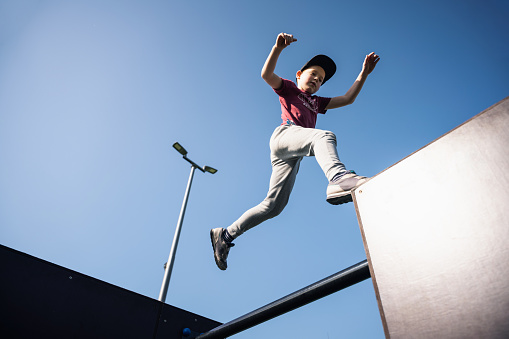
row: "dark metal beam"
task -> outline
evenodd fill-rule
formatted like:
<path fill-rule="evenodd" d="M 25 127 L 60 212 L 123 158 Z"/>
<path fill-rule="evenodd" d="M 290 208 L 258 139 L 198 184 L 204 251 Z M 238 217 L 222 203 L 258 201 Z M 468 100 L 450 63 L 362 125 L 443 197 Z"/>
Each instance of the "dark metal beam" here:
<path fill-rule="evenodd" d="M 197 337 L 197 339 L 220 339 L 225 338 L 240 332 L 300 307 L 365 280 L 370 278 L 370 274 L 367 259 L 350 267 L 284 297 L 236 319 L 215 328 Z"/>

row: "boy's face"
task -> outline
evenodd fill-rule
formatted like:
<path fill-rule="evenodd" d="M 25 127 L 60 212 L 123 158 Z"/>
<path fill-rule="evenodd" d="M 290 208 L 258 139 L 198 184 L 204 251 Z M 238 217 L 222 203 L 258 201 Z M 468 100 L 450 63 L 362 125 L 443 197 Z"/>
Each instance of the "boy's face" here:
<path fill-rule="evenodd" d="M 298 88 L 312 94 L 316 93 L 319 89 L 325 77 L 325 72 L 323 68 L 319 66 L 312 66 L 302 71 L 298 70 L 297 75 L 297 84 Z"/>

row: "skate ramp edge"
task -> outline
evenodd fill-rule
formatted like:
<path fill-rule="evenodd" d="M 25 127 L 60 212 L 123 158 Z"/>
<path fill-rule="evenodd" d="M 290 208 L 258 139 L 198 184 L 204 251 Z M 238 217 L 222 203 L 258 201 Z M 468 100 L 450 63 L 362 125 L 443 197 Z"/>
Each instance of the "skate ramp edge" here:
<path fill-rule="evenodd" d="M 506 98 L 373 178 L 354 192 L 353 197 L 383 324 L 386 338 L 509 338 L 509 221 L 509 98 Z"/>

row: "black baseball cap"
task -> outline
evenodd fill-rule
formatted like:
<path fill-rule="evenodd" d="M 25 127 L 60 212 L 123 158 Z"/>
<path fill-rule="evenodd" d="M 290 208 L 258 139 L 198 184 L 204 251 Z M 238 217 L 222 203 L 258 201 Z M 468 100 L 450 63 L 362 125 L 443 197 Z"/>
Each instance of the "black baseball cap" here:
<path fill-rule="evenodd" d="M 322 85 L 334 75 L 336 71 L 336 65 L 333 60 L 329 57 L 325 55 L 316 55 L 305 64 L 301 69 L 301 71 L 303 71 L 308 68 L 312 66 L 319 66 L 323 68 L 325 72 L 325 77 L 322 83 Z"/>

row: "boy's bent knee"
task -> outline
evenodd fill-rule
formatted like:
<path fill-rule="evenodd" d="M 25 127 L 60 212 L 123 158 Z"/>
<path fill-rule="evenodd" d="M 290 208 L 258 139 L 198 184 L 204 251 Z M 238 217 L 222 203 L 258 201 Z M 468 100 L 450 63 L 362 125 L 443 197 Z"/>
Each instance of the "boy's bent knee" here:
<path fill-rule="evenodd" d="M 325 135 L 326 137 L 331 139 L 335 141 L 336 141 L 336 137 L 335 133 L 334 133 L 330 131 L 326 131 Z"/>
<path fill-rule="evenodd" d="M 320 135 L 320 139 L 324 139 L 325 141 L 329 143 L 334 143 L 332 144 L 337 145 L 337 140 L 336 136 L 333 132 L 329 131 L 322 131 L 322 132 Z"/>
<path fill-rule="evenodd" d="M 263 205 L 263 211 L 267 220 L 275 217 L 279 215 L 284 209 L 287 204 L 287 200 L 285 201 L 279 202 L 275 200 L 265 200 L 260 204 Z"/>

